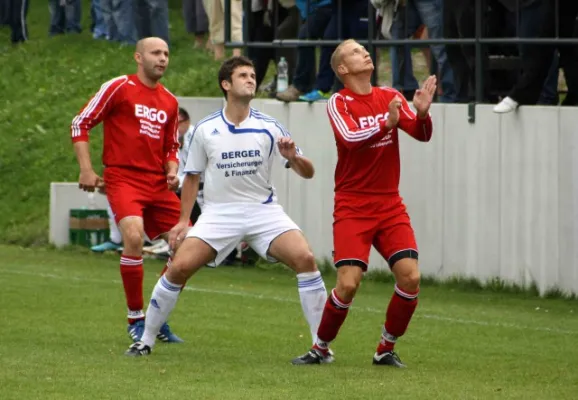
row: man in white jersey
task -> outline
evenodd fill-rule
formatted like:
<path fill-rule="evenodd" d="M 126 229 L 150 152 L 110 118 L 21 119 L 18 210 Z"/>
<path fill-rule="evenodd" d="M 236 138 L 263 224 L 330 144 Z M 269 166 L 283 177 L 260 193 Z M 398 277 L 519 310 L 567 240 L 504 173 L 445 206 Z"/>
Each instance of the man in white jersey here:
<path fill-rule="evenodd" d="M 245 57 L 233 57 L 223 63 L 219 71 L 218 81 L 226 99 L 226 107 L 210 115 L 196 125 L 188 152 L 185 170 L 187 174 L 182 187 L 180 222 L 170 231 L 169 240 L 171 248 L 178 248 L 170 268 L 155 285 L 147 311 L 145 330 L 141 340 L 130 347 L 125 354 L 132 356 L 149 355 L 155 343 L 156 335 L 174 307 L 183 286 L 192 275 L 204 265 L 219 265 L 237 244 L 244 239 L 264 259 L 283 262 L 297 273 L 298 289 L 303 311 L 314 340 L 327 297 L 325 286 L 308 243 L 298 227 L 286 214 L 277 199 L 271 180 L 271 171 L 276 158 L 306 180 L 314 176 L 314 166 L 295 145 L 286 129 L 274 119 L 250 107 L 256 88 L 255 72 L 252 62 Z M 197 192 L 199 175 L 205 173 L 203 211 L 195 225 L 189 231 L 187 223 Z"/>

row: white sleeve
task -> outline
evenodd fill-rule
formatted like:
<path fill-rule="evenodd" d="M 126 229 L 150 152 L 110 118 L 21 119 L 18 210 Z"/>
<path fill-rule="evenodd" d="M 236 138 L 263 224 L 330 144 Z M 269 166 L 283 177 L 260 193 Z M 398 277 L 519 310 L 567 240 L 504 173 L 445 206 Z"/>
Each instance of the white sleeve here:
<path fill-rule="evenodd" d="M 193 130 L 189 129 L 183 136 L 183 143 L 181 151 L 179 151 L 179 164 L 178 171 L 179 185 L 179 189 L 182 188 L 183 180 L 186 175 L 184 171 L 187 160 L 187 151 L 190 146 Z"/>
<path fill-rule="evenodd" d="M 275 154 L 279 157 L 282 164 L 285 168 L 289 168 L 288 162 L 279 152 L 277 144 L 279 138 L 284 137 L 291 137 L 289 132 L 283 125 L 276 121 L 273 129 L 275 142 L 274 146 L 274 150 Z M 303 154 L 302 150 L 296 145 L 296 150 L 298 155 L 302 156 Z"/>
<path fill-rule="evenodd" d="M 188 174 L 199 174 L 205 171 L 207 165 L 208 159 L 204 144 L 203 134 L 203 130 L 201 126 L 196 126 L 193 132 L 189 147 L 187 150 L 187 159 L 184 172 Z"/>

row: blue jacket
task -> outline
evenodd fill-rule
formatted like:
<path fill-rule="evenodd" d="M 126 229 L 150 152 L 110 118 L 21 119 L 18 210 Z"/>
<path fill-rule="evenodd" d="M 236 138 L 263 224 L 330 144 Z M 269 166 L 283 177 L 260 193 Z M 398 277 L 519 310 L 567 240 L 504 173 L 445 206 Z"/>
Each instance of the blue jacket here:
<path fill-rule="evenodd" d="M 332 0 L 309 0 L 309 14 L 312 14 L 317 8 L 331 5 Z M 307 0 L 295 0 L 296 5 L 300 12 L 302 19 L 306 19 L 308 17 L 307 8 Z"/>

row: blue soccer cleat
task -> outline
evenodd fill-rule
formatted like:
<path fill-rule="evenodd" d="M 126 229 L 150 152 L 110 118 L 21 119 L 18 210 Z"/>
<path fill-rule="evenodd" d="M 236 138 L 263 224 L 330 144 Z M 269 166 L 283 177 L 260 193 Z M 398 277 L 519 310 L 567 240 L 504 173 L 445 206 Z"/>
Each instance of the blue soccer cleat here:
<path fill-rule="evenodd" d="M 299 96 L 299 100 L 301 101 L 310 102 L 310 103 L 319 101 L 323 100 L 327 100 L 330 98 L 331 94 L 330 92 L 323 92 L 319 90 L 312 90 L 312 91 L 303 95 Z"/>
<path fill-rule="evenodd" d="M 157 335 L 157 339 L 165 343 L 181 343 L 185 341 L 183 340 L 173 333 L 170 329 L 169 325 L 165 322 Z"/>
<path fill-rule="evenodd" d="M 121 246 L 121 244 L 118 244 L 111 241 L 107 241 L 105 242 L 91 247 L 91 251 L 95 252 L 100 253 L 108 251 L 117 251 Z"/>
<path fill-rule="evenodd" d="M 127 331 L 133 342 L 137 342 L 142 338 L 145 328 L 145 323 L 144 319 L 140 319 L 131 324 L 128 325 L 127 330 Z"/>

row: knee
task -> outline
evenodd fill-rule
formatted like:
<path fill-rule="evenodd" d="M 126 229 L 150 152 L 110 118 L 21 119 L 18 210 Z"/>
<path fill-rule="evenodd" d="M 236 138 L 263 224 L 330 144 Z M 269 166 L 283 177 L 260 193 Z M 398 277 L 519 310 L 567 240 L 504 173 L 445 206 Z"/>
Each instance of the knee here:
<path fill-rule="evenodd" d="M 361 283 L 353 279 L 343 279 L 338 282 L 337 287 L 337 293 L 343 301 L 349 302 L 353 299 Z"/>
<path fill-rule="evenodd" d="M 420 282 L 420 271 L 416 268 L 412 270 L 400 275 L 397 279 L 397 284 L 401 289 L 410 291 L 414 291 L 418 290 Z"/>
<path fill-rule="evenodd" d="M 308 250 L 301 253 L 297 256 L 293 262 L 292 268 L 298 273 L 307 272 L 313 272 L 317 270 L 316 261 L 314 256 L 311 251 Z"/>
<path fill-rule="evenodd" d="M 166 273 L 167 278 L 171 283 L 184 285 L 191 275 L 192 274 L 186 263 L 184 263 L 177 259 L 174 259 Z"/>
<path fill-rule="evenodd" d="M 124 234 L 122 240 L 123 238 L 123 243 L 125 247 L 134 248 L 132 249 L 137 248 L 142 246 L 143 242 L 143 238 L 140 232 L 136 229 L 131 229 L 133 230 L 127 230 Z"/>

